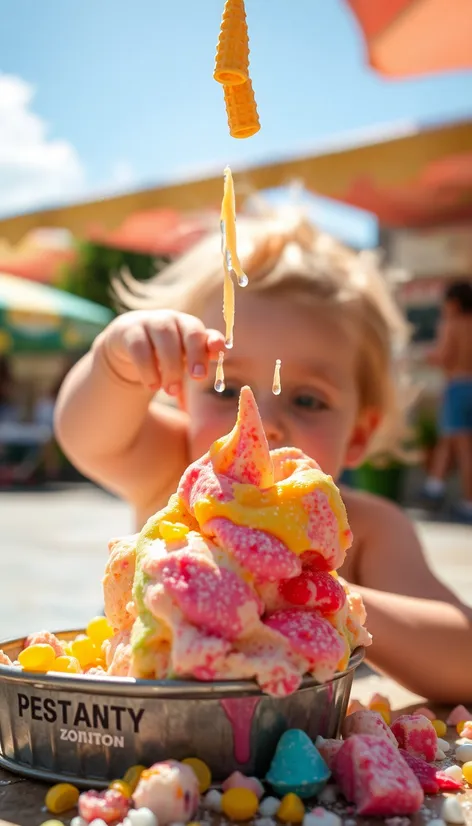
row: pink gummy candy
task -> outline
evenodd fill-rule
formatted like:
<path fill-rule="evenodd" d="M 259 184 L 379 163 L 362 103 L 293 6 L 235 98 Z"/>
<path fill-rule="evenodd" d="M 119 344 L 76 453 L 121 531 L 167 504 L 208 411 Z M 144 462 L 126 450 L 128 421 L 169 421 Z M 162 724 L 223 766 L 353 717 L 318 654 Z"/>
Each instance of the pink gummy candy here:
<path fill-rule="evenodd" d="M 174 600 L 191 623 L 228 640 L 236 640 L 245 632 L 250 631 L 258 624 L 262 606 L 251 587 L 233 572 L 225 568 L 219 568 L 214 562 L 202 555 L 193 554 L 187 550 L 181 550 L 168 555 L 159 562 L 164 589 Z"/>
<path fill-rule="evenodd" d="M 286 580 L 282 580 L 279 585 L 279 590 L 284 599 L 291 604 L 305 609 L 316 609 L 322 614 L 333 614 L 340 610 L 346 602 L 346 594 L 340 582 L 327 572 L 311 569 L 305 569 L 299 576 Z"/>
<path fill-rule="evenodd" d="M 364 734 L 378 736 L 388 740 L 396 747 L 397 741 L 394 735 L 380 713 L 369 709 L 363 709 L 354 712 L 346 717 L 343 723 L 342 730 L 343 737 L 346 739 L 353 735 Z"/>
<path fill-rule="evenodd" d="M 28 647 L 35 644 L 49 644 L 54 650 L 56 657 L 62 656 L 64 653 L 64 644 L 51 632 L 45 630 L 36 632 L 28 636 L 25 641 L 24 648 Z"/>
<path fill-rule="evenodd" d="M 459 781 L 448 775 L 443 771 L 436 771 L 436 779 L 438 783 L 439 790 L 443 792 L 448 791 L 458 791 L 463 789 L 463 784 Z"/>
<path fill-rule="evenodd" d="M 259 801 L 261 799 L 264 793 L 264 788 L 259 780 L 255 777 L 250 777 L 243 775 L 240 771 L 235 771 L 223 782 L 222 787 L 223 792 L 235 788 L 245 788 L 254 792 Z"/>
<path fill-rule="evenodd" d="M 400 748 L 400 752 L 407 763 L 410 767 L 422 786 L 423 790 L 426 794 L 436 794 L 443 791 L 458 791 L 463 788 L 462 783 L 449 776 L 443 772 L 436 769 L 436 767 L 419 758 L 415 757 L 404 750 Z"/>
<path fill-rule="evenodd" d="M 278 611 L 264 621 L 266 625 L 277 631 L 289 640 L 293 651 L 308 661 L 308 669 L 320 682 L 332 677 L 345 651 L 344 644 L 340 636 L 329 622 L 316 614 L 293 610 Z"/>
<path fill-rule="evenodd" d="M 391 727 L 391 730 L 395 736 L 399 746 L 414 756 L 422 758 L 429 762 L 435 761 L 437 749 L 437 734 L 431 722 L 426 717 L 416 714 L 412 715 L 402 715 L 395 720 Z"/>
<path fill-rule="evenodd" d="M 432 720 L 436 719 L 436 715 L 429 708 L 425 707 L 421 707 L 414 711 L 416 715 L 421 715 L 432 721 Z"/>
<path fill-rule="evenodd" d="M 331 771 L 333 770 L 334 761 L 337 754 L 343 744 L 343 741 L 339 739 L 335 739 L 325 738 L 318 736 L 315 742 L 316 747 Z"/>
<path fill-rule="evenodd" d="M 335 759 L 333 771 L 336 781 L 347 800 L 355 803 L 359 815 L 392 816 L 409 814 L 419 810 L 424 800 L 424 795 L 420 783 L 399 752 L 387 739 L 370 735 L 353 735 L 344 742 Z"/>
<path fill-rule="evenodd" d="M 78 807 L 79 814 L 83 819 L 89 823 L 95 819 L 100 819 L 106 823 L 111 824 L 117 821 L 122 821 L 127 814 L 132 802 L 123 796 L 119 791 L 108 789 L 102 793 L 92 790 L 84 792 L 79 796 Z"/>
<path fill-rule="evenodd" d="M 427 794 L 437 794 L 440 790 L 438 781 L 436 777 L 437 773 L 437 769 L 432 765 L 421 759 L 422 758 L 415 757 L 403 749 L 399 749 L 403 758 L 418 779 L 424 792 Z"/>
<path fill-rule="evenodd" d="M 205 533 L 215 538 L 217 544 L 226 549 L 233 558 L 259 581 L 268 582 L 274 582 L 280 579 L 294 577 L 301 573 L 301 563 L 298 557 L 289 550 L 281 540 L 262 530 L 237 525 L 224 517 L 215 517 L 207 522 L 204 527 Z"/>
<path fill-rule="evenodd" d="M 472 718 L 472 713 L 463 705 L 458 705 L 451 711 L 448 717 L 446 722 L 448 726 L 457 726 L 458 723 L 464 721 L 470 721 Z"/>

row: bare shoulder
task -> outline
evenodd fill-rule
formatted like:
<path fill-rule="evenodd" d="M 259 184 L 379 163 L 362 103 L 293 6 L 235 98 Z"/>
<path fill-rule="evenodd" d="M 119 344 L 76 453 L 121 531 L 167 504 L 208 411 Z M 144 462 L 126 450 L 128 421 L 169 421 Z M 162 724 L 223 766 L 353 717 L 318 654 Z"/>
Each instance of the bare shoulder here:
<path fill-rule="evenodd" d="M 398 505 L 388 500 L 370 493 L 342 487 L 341 491 L 348 515 L 349 522 L 355 538 L 362 542 L 369 535 L 376 534 L 379 530 L 383 533 L 390 529 L 397 530 L 401 528 L 412 528 L 411 521 Z"/>
<path fill-rule="evenodd" d="M 424 573 L 426 566 L 419 541 L 413 524 L 406 514 L 395 503 L 369 493 L 345 488 L 342 492 L 353 536 L 353 545 L 346 562 L 346 577 L 357 584 L 384 590 L 392 589 L 402 593 L 405 565 L 411 570 L 417 567 Z"/>

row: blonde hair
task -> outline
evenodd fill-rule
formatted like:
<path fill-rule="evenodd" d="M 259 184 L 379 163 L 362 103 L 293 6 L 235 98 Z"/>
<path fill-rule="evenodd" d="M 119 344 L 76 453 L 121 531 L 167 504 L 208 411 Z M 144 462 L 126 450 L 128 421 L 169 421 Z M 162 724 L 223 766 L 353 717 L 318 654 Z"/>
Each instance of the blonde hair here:
<path fill-rule="evenodd" d="M 376 254 L 368 252 L 356 253 L 330 236 L 318 231 L 305 220 L 282 221 L 276 218 L 252 218 L 242 215 L 238 220 L 238 254 L 249 279 L 247 290 L 288 295 L 293 301 L 308 300 L 335 308 L 338 320 L 356 332 L 359 346 L 359 368 L 358 373 L 360 404 L 363 408 L 372 407 L 379 411 L 382 421 L 369 447 L 369 456 L 384 454 L 405 458 L 403 443 L 405 439 L 406 389 L 402 376 L 405 365 L 403 357 L 409 334 L 408 326 L 394 300 L 388 278 L 381 271 Z M 197 315 L 201 314 L 207 302 L 219 290 L 222 296 L 223 274 L 220 233 L 212 233 L 148 281 L 139 283 L 124 271 L 113 282 L 114 295 L 121 310 L 158 308 L 169 308 Z"/>

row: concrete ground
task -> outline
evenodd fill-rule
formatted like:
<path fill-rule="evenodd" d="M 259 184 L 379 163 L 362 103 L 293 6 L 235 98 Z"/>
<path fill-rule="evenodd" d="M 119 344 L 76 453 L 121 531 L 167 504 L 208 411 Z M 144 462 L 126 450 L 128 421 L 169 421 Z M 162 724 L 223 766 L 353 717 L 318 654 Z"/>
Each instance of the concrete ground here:
<path fill-rule="evenodd" d="M 102 608 L 100 583 L 107 557 L 107 545 L 109 538 L 133 532 L 132 515 L 125 504 L 90 485 L 74 485 L 56 490 L 47 489 L 28 492 L 0 492 L 1 557 L 0 574 L 2 598 L 0 604 L 0 639 L 12 638 L 45 628 L 52 630 L 79 628 Z M 417 527 L 431 565 L 438 575 L 467 602 L 472 603 L 472 528 L 439 521 L 430 522 L 417 519 Z"/>

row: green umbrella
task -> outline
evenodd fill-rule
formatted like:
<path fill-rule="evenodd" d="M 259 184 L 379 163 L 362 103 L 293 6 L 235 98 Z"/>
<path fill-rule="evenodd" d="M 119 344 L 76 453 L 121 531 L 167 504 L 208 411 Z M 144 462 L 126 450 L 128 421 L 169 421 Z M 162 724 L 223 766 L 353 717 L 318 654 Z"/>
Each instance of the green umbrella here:
<path fill-rule="evenodd" d="M 78 352 L 86 350 L 96 336 L 113 317 L 111 311 L 104 307 L 66 292 L 13 276 L 0 273 L 0 353 L 69 351 Z"/>

